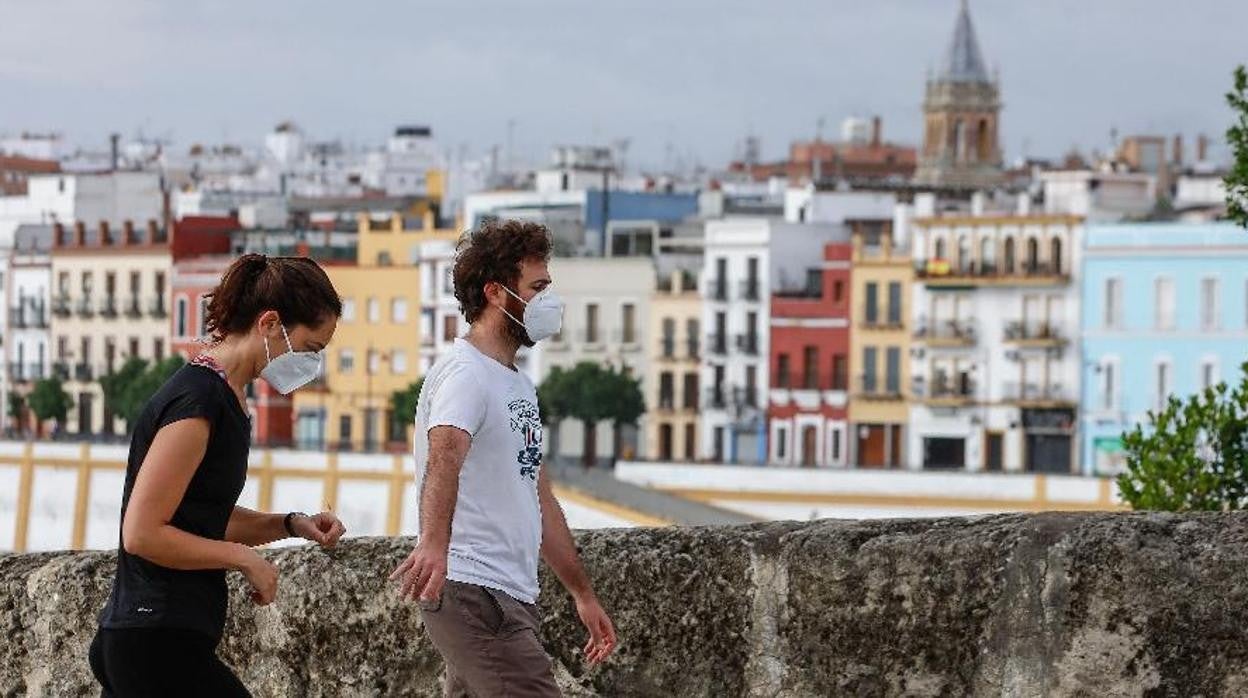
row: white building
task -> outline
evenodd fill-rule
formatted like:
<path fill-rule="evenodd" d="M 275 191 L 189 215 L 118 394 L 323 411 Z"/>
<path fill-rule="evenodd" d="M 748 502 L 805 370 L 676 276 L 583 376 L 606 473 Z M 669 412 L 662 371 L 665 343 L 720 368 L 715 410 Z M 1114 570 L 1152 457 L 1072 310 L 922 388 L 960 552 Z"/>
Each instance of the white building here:
<path fill-rule="evenodd" d="M 583 361 L 593 362 L 623 370 L 640 380 L 648 375 L 648 354 L 646 350 L 650 325 L 650 299 L 656 285 L 656 273 L 650 258 L 580 258 L 553 258 L 549 265 L 553 284 L 552 289 L 566 302 L 561 334 L 538 344 L 529 354 L 530 367 L 539 384 L 555 365 L 568 369 Z M 549 444 L 564 458 L 580 458 L 588 449 L 602 459 L 613 455 L 613 426 L 603 421 L 594 433 L 587 433 L 580 422 L 569 419 L 564 422 L 558 436 Z M 620 457 L 625 458 L 646 452 L 642 429 L 626 429 Z"/>
<path fill-rule="evenodd" d="M 10 244 L 14 230 L 23 223 L 51 224 L 59 221 L 68 225 L 80 220 L 94 226 L 104 221 L 117 228 L 126 220 L 161 220 L 164 206 L 159 174 L 152 172 L 120 171 L 94 174 L 73 174 L 67 173 L 31 176 L 28 181 L 27 195 L 0 197 L 0 243 Z"/>
<path fill-rule="evenodd" d="M 421 243 L 416 261 L 420 268 L 421 290 L 420 296 L 421 308 L 421 343 L 419 359 L 420 375 L 426 374 L 436 360 L 448 350 L 456 338 L 466 335 L 469 325 L 460 310 L 459 303 L 454 294 L 453 276 L 455 243 L 446 239 Z"/>
<path fill-rule="evenodd" d="M 50 336 L 51 270 L 50 253 L 53 231 L 52 226 L 22 225 L 16 231 L 14 245 L 2 264 L 7 266 L 4 281 L 0 286 L 0 296 L 6 296 L 4 317 L 0 317 L 0 335 L 3 339 L 4 370 L 0 375 L 0 383 L 7 383 L 7 387 L 0 387 L 0 392 L 13 391 L 23 395 L 28 394 L 34 382 L 51 376 Z M 8 403 L 7 398 L 0 407 L 4 412 L 3 430 L 10 428 L 13 416 L 7 413 Z"/>
<path fill-rule="evenodd" d="M 822 260 L 824 245 L 843 237 L 842 227 L 789 223 L 773 218 L 732 217 L 705 223 L 705 265 L 698 285 L 702 295 L 701 327 L 707 335 L 702 351 L 700 382 L 706 392 L 700 410 L 699 442 L 702 456 L 720 462 L 764 463 L 767 459 L 765 408 L 769 387 L 770 289 L 803 280 L 811 260 Z"/>
<path fill-rule="evenodd" d="M 841 190 L 819 190 L 808 184 L 802 187 L 788 188 L 784 195 L 785 221 L 792 223 L 822 223 L 841 224 L 849 220 L 877 220 L 892 218 L 898 197 L 895 192 L 845 189 Z"/>
<path fill-rule="evenodd" d="M 1126 217 L 1147 214 L 1155 208 L 1158 195 L 1156 174 L 1126 172 L 1083 170 L 1061 170 L 1038 173 L 1043 188 L 1044 212 L 1053 215 L 1072 215 L 1082 217 L 1089 221 L 1117 221 Z"/>
<path fill-rule="evenodd" d="M 1076 467 L 1075 409 L 1079 398 L 1080 357 L 1078 347 L 1082 220 L 1073 216 L 1032 216 L 950 217 L 918 218 L 913 223 L 913 253 L 918 274 L 914 286 L 914 335 L 911 352 L 912 399 L 909 418 L 909 466 L 913 468 L 1060 472 L 1072 473 Z"/>

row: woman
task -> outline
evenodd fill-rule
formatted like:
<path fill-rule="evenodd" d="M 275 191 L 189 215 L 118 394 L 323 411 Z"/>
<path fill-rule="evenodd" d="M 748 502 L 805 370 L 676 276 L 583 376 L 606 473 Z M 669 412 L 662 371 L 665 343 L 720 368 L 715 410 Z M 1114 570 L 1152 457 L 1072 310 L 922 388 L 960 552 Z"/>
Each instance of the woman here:
<path fill-rule="evenodd" d="M 289 394 L 319 376 L 322 351 L 333 337 L 342 304 L 324 270 L 307 258 L 273 258 L 252 254 L 236 259 L 209 298 L 206 323 L 211 342 L 204 352 L 174 374 L 148 402 L 134 425 L 124 488 L 118 564 L 112 591 L 90 650 L 90 665 L 106 696 L 248 696 L 246 688 L 214 652 L 223 630 L 227 606 L 226 570 L 240 570 L 252 587 L 251 598 L 258 606 L 272 603 L 277 591 L 277 569 L 252 548 L 287 537 L 301 537 L 331 548 L 345 531 L 334 514 L 264 514 L 235 505 L 245 483 L 251 431 L 244 388 L 259 376 L 282 394 Z"/>

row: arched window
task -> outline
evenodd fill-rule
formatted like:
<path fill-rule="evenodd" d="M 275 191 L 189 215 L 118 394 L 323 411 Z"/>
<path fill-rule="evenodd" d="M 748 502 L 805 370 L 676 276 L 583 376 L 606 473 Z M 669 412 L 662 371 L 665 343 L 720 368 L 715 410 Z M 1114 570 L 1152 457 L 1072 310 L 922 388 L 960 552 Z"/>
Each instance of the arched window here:
<path fill-rule="evenodd" d="M 947 260 L 945 241 L 943 237 L 936 239 L 934 245 L 934 258 L 937 260 Z"/>
<path fill-rule="evenodd" d="M 1050 259 L 1050 266 L 1052 267 L 1053 273 L 1058 275 L 1062 274 L 1063 267 L 1062 250 L 1062 243 L 1060 237 L 1055 237 L 1051 240 Z"/>
<path fill-rule="evenodd" d="M 1002 272 L 1008 274 L 1014 273 L 1015 267 L 1015 239 L 1011 237 L 1006 239 L 1004 246 L 1004 255 Z"/>
<path fill-rule="evenodd" d="M 976 142 L 976 159 L 981 162 L 988 161 L 990 157 L 989 128 L 987 119 L 979 120 Z"/>
<path fill-rule="evenodd" d="M 996 264 L 995 249 L 995 239 L 986 236 L 980 243 L 980 268 L 985 272 L 991 272 L 995 271 Z"/>
<path fill-rule="evenodd" d="M 1039 245 L 1036 237 L 1030 237 L 1027 242 L 1026 271 L 1033 274 L 1038 268 L 1039 258 Z"/>
<path fill-rule="evenodd" d="M 959 238 L 958 245 L 958 258 L 957 262 L 959 272 L 963 274 L 969 274 L 972 262 L 971 253 L 971 244 L 968 236 L 963 235 Z"/>

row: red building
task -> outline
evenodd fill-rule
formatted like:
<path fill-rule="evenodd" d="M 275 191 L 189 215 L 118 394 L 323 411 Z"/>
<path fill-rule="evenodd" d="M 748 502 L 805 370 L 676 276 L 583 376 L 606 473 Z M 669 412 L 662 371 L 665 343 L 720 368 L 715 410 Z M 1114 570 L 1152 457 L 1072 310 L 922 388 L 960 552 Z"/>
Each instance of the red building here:
<path fill-rule="evenodd" d="M 729 171 L 744 173 L 753 181 L 765 181 L 773 177 L 785 177 L 791 182 L 840 179 L 863 180 L 897 180 L 908 181 L 915 173 L 917 161 L 916 147 L 887 142 L 882 139 L 882 124 L 878 117 L 872 121 L 870 138 L 861 142 L 799 141 L 791 143 L 788 159 L 778 162 L 762 163 L 732 162 Z"/>
<path fill-rule="evenodd" d="M 182 218 L 174 224 L 174 234 L 171 243 L 173 253 L 171 330 L 171 347 L 189 361 L 204 348 L 207 298 L 235 257 L 231 253 L 231 234 L 240 228 L 238 220 L 232 217 L 191 217 Z M 283 447 L 293 444 L 293 405 L 291 399 L 278 393 L 261 380 L 253 383 L 248 392 L 249 411 L 252 417 L 253 444 L 262 447 Z"/>
<path fill-rule="evenodd" d="M 825 245 L 823 263 L 809 268 L 802 286 L 774 289 L 771 301 L 770 353 L 771 391 L 768 409 L 770 462 L 782 465 L 823 466 L 845 466 L 849 460 L 848 403 L 850 333 L 851 244 L 846 242 Z"/>

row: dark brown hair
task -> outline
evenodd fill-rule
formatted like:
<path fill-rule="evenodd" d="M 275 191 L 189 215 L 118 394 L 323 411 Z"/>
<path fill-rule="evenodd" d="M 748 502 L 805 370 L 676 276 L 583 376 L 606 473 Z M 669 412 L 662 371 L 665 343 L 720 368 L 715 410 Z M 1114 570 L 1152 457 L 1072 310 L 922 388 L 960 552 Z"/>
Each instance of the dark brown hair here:
<path fill-rule="evenodd" d="M 477 229 L 462 236 L 458 244 L 453 275 L 454 293 L 467 322 L 472 323 L 478 319 L 487 304 L 484 288 L 487 283 L 496 282 L 514 287 L 520 277 L 522 261 L 529 259 L 549 260 L 552 246 L 550 234 L 545 226 L 534 222 L 515 220 L 492 220 L 481 224 Z"/>
<path fill-rule="evenodd" d="M 260 314 L 274 309 L 287 329 L 299 325 L 314 327 L 328 319 L 341 317 L 342 303 L 325 271 L 314 261 L 305 257 L 270 257 L 259 254 L 245 254 L 233 262 L 218 285 L 208 296 L 206 328 L 211 341 L 221 341 L 227 335 L 246 332 Z"/>

